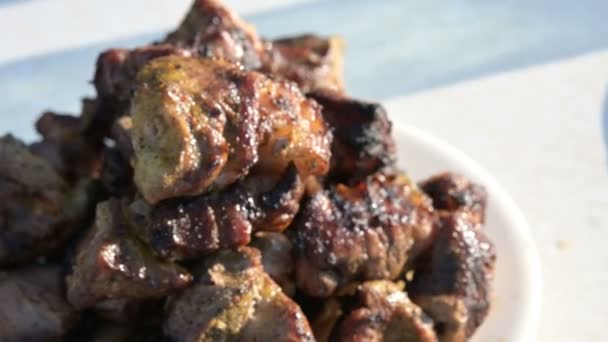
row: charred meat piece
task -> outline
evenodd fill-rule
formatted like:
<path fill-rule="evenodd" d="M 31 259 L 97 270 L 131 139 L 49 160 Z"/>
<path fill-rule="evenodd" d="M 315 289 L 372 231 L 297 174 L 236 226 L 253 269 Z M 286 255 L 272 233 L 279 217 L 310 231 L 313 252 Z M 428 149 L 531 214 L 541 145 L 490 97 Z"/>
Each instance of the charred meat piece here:
<path fill-rule="evenodd" d="M 335 36 L 324 38 L 310 34 L 279 39 L 270 42 L 271 47 L 266 55 L 261 71 L 267 73 L 279 75 L 298 84 L 304 93 L 319 89 L 332 89 L 338 91 L 343 91 L 343 61 L 344 43 L 341 38 Z"/>
<path fill-rule="evenodd" d="M 151 45 L 131 50 L 121 49 L 110 49 L 100 54 L 97 60 L 94 82 L 97 93 L 100 99 L 113 101 L 117 103 L 124 103 L 128 102 L 133 90 L 132 88 L 137 74 L 146 63 L 156 58 L 169 55 L 176 55 L 189 56 L 191 52 L 166 44 L 160 45 Z M 125 113 L 116 113 L 124 115 Z"/>
<path fill-rule="evenodd" d="M 122 299 L 127 298 L 134 299 L 159 298 L 187 286 L 191 280 L 190 273 L 175 264 L 160 260 L 152 254 L 144 244 L 132 236 L 130 224 L 122 204 L 119 200 L 112 199 L 98 204 L 94 227 L 80 243 L 74 259 L 72 272 L 67 278 L 67 295 L 71 304 L 78 308 L 90 307 L 101 301 L 112 299 Z"/>
<path fill-rule="evenodd" d="M 421 259 L 425 261 L 415 269 L 413 282 L 408 285 L 408 291 L 413 301 L 421 307 L 435 322 L 436 331 L 441 341 L 466 341 L 483 321 L 488 313 L 490 302 L 490 283 L 494 275 L 495 253 L 493 245 L 487 238 L 475 216 L 465 211 L 459 211 L 452 213 L 440 215 L 440 225 L 429 255 Z"/>
<path fill-rule="evenodd" d="M 52 341 L 62 339 L 77 324 L 79 315 L 67 302 L 64 295 L 64 280 L 60 268 L 56 266 L 47 265 L 21 269 L 11 272 L 0 272 L 0 323 L 0 338 L 3 342 L 40 341 Z"/>
<path fill-rule="evenodd" d="M 170 298 L 167 307 L 167 319 L 164 326 L 165 334 L 177 342 L 198 341 L 314 341 L 313 336 L 306 318 L 296 303 L 289 299 L 264 271 L 259 251 L 252 248 L 242 247 L 234 251 L 226 250 L 208 257 L 200 266 L 197 277 L 193 285 L 181 293 Z"/>
<path fill-rule="evenodd" d="M 292 83 L 272 80 L 256 72 L 246 72 L 225 61 L 188 58 L 172 56 L 153 60 L 139 73 L 137 89 L 132 104 L 133 126 L 132 130 L 134 177 L 137 187 L 147 201 L 152 204 L 167 198 L 198 195 L 210 189 L 222 189 L 246 175 L 254 165 L 260 171 L 281 174 L 292 160 L 302 177 L 325 174 L 329 167 L 329 146 L 331 138 L 315 102 L 306 99 Z"/>
<path fill-rule="evenodd" d="M 250 245 L 258 249 L 262 255 L 262 263 L 265 271 L 282 289 L 285 294 L 291 297 L 295 292 L 295 285 L 293 279 L 294 263 L 292 253 L 292 245 L 289 239 L 283 234 L 275 232 L 257 232 Z"/>
<path fill-rule="evenodd" d="M 338 341 L 358 341 L 362 342 L 375 341 L 410 341 L 431 342 L 438 340 L 433 330 L 432 321 L 424 314 L 420 308 L 410 301 L 406 293 L 402 291 L 401 287 L 394 283 L 383 280 L 366 282 L 358 286 L 355 294 L 356 308 L 347 314 L 342 320 L 335 333 Z"/>
<path fill-rule="evenodd" d="M 295 216 L 299 208 L 299 203 L 304 191 L 304 187 L 294 166 L 292 164 L 278 181 L 273 176 L 261 175 L 252 175 L 222 191 L 200 196 L 192 199 L 179 199 L 165 201 L 150 209 L 145 208 L 145 204 L 140 202 L 138 206 L 132 206 L 134 212 L 148 222 L 140 232 L 140 236 L 162 257 L 173 259 L 191 259 L 223 249 L 244 245 L 250 242 L 251 233 L 256 230 L 273 231 L 280 231 L 287 227 Z"/>
<path fill-rule="evenodd" d="M 192 50 L 197 56 L 219 58 L 238 63 L 249 69 L 257 69 L 261 65 L 260 56 L 263 52 L 264 46 L 253 27 L 245 22 L 234 12 L 226 7 L 218 0 L 195 0 L 194 4 L 182 22 L 176 30 L 167 36 L 164 42 L 182 48 Z"/>
<path fill-rule="evenodd" d="M 81 228 L 87 215 L 88 201 L 87 196 L 88 182 L 80 182 L 74 186 L 69 186 L 48 162 L 29 151 L 27 145 L 8 135 L 0 138 L 0 266 L 14 265 L 30 261 L 35 257 L 43 255 L 60 247 L 77 231 Z"/>
<path fill-rule="evenodd" d="M 384 170 L 351 187 L 341 184 L 312 196 L 304 206 L 293 225 L 289 230 L 293 237 L 296 259 L 296 286 L 308 295 L 318 297 L 328 297 L 339 287 L 352 281 L 359 280 L 396 279 L 402 272 L 407 261 L 428 245 L 433 231 L 433 213 L 430 201 L 409 179 L 406 175 L 388 170 Z"/>
<path fill-rule="evenodd" d="M 42 135 L 43 140 L 33 144 L 30 148 L 34 153 L 44 158 L 66 179 L 72 182 L 84 177 L 91 177 L 96 175 L 99 168 L 102 145 L 91 141 L 83 132 L 81 119 L 74 116 L 45 112 L 41 116 L 36 123 L 36 129 Z"/>
<path fill-rule="evenodd" d="M 420 187 L 426 194 L 430 196 L 433 202 L 433 207 L 438 210 L 452 212 L 460 210 L 468 211 L 477 222 L 483 223 L 485 219 L 485 211 L 487 199 L 487 195 L 485 189 L 481 186 L 470 181 L 461 175 L 445 172 L 434 176 L 420 183 Z"/>
<path fill-rule="evenodd" d="M 342 182 L 355 182 L 377 171 L 381 168 L 394 163 L 396 159 L 395 143 L 392 136 L 392 126 L 385 110 L 381 104 L 356 100 L 334 91 L 323 90 L 308 94 L 323 107 L 322 112 L 323 117 L 333 132 L 333 139 L 331 147 L 332 156 L 331 161 L 330 179 Z"/>

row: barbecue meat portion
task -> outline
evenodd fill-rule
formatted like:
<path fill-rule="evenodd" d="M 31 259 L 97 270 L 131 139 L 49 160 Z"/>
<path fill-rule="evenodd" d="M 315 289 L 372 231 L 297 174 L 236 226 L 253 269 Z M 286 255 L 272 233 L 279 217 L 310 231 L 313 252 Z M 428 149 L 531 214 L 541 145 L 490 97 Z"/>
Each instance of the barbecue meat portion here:
<path fill-rule="evenodd" d="M 194 341 L 314 341 L 313 336 L 306 318 L 296 303 L 289 299 L 264 271 L 259 251 L 253 248 L 243 247 L 236 250 L 225 250 L 206 258 L 198 268 L 196 279 L 192 286 L 169 299 L 167 306 L 167 319 L 164 326 L 165 334 L 175 341 L 181 342 Z"/>
<path fill-rule="evenodd" d="M 401 286 L 389 281 L 368 281 L 357 287 L 354 300 L 355 308 L 345 315 L 334 333 L 337 340 L 345 342 L 350 341 L 366 342 L 371 341 L 407 341 L 432 342 L 438 340 L 433 330 L 432 321 L 423 313 L 421 309 L 411 302 Z"/>
<path fill-rule="evenodd" d="M 261 64 L 260 57 L 263 53 L 265 48 L 254 27 L 245 22 L 233 11 L 225 7 L 219 0 L 195 0 L 190 10 L 178 28 L 167 36 L 164 42 L 180 48 L 188 49 L 199 56 L 208 58 L 215 57 L 238 63 L 249 69 L 258 69 Z"/>
<path fill-rule="evenodd" d="M 293 280 L 294 263 L 292 253 L 292 245 L 290 240 L 283 234 L 276 232 L 257 232 L 250 245 L 258 249 L 262 255 L 262 263 L 265 271 L 281 288 L 285 294 L 291 297 L 295 292 L 295 284 Z"/>
<path fill-rule="evenodd" d="M 343 79 L 343 63 L 344 43 L 342 39 L 336 36 L 325 38 L 310 34 L 277 39 L 270 42 L 271 47 L 268 51 L 261 70 L 266 73 L 279 75 L 298 84 L 304 93 L 319 89 L 331 89 L 342 92 L 344 88 Z"/>
<path fill-rule="evenodd" d="M 225 61 L 188 58 L 170 56 L 152 60 L 139 74 L 135 95 L 132 102 L 133 129 L 131 133 L 134 153 L 133 162 L 135 183 L 146 200 L 152 204 L 166 198 L 198 195 L 210 189 L 222 189 L 246 175 L 254 165 L 260 170 L 274 174 L 283 172 L 289 163 L 294 162 L 301 176 L 326 174 L 329 167 L 331 133 L 326 128 L 316 103 L 305 98 L 293 84 L 282 81 L 274 81 L 256 72 L 247 72 Z"/>
<path fill-rule="evenodd" d="M 40 341 L 50 341 L 59 340 L 63 337 L 77 324 L 79 315 L 67 302 L 64 295 L 64 284 L 62 272 L 58 266 L 46 265 L 20 269 L 10 272 L 0 272 L 0 323 L 0 338 L 3 342 Z"/>
<path fill-rule="evenodd" d="M 156 58 L 169 55 L 174 55 L 191 56 L 190 52 L 168 44 L 163 44 L 159 45 L 150 45 L 130 50 L 124 49 L 110 49 L 100 54 L 97 60 L 96 69 L 94 77 L 94 84 L 98 95 L 100 99 L 124 105 L 128 103 L 133 90 L 133 86 L 137 73 L 150 61 Z M 124 115 L 125 113 L 116 113 Z"/>
<path fill-rule="evenodd" d="M 80 243 L 74 259 L 72 272 L 67 278 L 67 295 L 71 304 L 78 308 L 90 307 L 99 302 L 110 299 L 122 299 L 127 298 L 138 299 L 162 297 L 187 286 L 192 281 L 191 276 L 187 271 L 175 264 L 161 260 L 154 256 L 147 246 L 135 238 L 131 232 L 130 222 L 125 212 L 124 205 L 117 198 L 98 204 L 94 227 Z"/>
<path fill-rule="evenodd" d="M 35 154 L 39 155 L 45 159 L 68 181 L 73 182 L 86 177 L 95 177 L 98 171 L 100 162 L 100 155 L 102 148 L 102 143 L 94 141 L 84 133 L 82 120 L 78 117 L 50 112 L 44 112 L 36 122 L 36 129 L 42 135 L 43 140 L 33 144 L 30 148 Z"/>
<path fill-rule="evenodd" d="M 62 246 L 66 240 L 81 228 L 87 212 L 87 182 L 81 182 L 71 187 L 47 161 L 32 153 L 26 145 L 9 135 L 0 137 L 0 266 L 15 265 L 30 261 L 37 256 L 44 255 Z"/>
<path fill-rule="evenodd" d="M 222 191 L 191 198 L 164 201 L 150 209 L 133 206 L 133 210 L 148 223 L 141 225 L 140 235 L 161 257 L 173 259 L 191 259 L 223 249 L 248 244 L 250 240 L 252 231 L 260 230 L 280 232 L 288 226 L 298 211 L 304 187 L 293 163 L 281 176 L 253 174 Z M 141 201 L 138 206 L 146 207 Z"/>
<path fill-rule="evenodd" d="M 350 98 L 336 91 L 325 90 L 312 93 L 308 95 L 322 106 L 322 115 L 333 133 L 333 139 L 331 147 L 332 156 L 331 161 L 330 180 L 342 182 L 356 182 L 385 166 L 393 164 L 396 160 L 396 151 L 395 144 L 392 134 L 392 125 L 383 106 L 378 103 L 367 102 Z"/>
<path fill-rule="evenodd" d="M 481 186 L 470 181 L 462 175 L 446 172 L 434 176 L 420 183 L 421 189 L 432 199 L 434 208 L 438 210 L 452 212 L 460 210 L 466 211 L 470 213 L 475 221 L 481 223 L 485 222 L 485 211 L 487 199 L 487 195 L 485 189 Z"/>
<path fill-rule="evenodd" d="M 443 213 L 440 217 L 438 233 L 428 254 L 424 256 L 415 271 L 413 282 L 408 285 L 408 291 L 413 301 L 417 304 L 434 320 L 437 333 L 441 341 L 466 341 L 486 318 L 490 305 L 490 283 L 493 277 L 496 256 L 493 245 L 487 238 L 475 216 L 465 211 L 457 211 L 452 213 Z"/>
<path fill-rule="evenodd" d="M 407 261 L 428 245 L 433 231 L 433 211 L 429 200 L 404 174 L 388 170 L 383 170 L 350 187 L 342 184 L 331 187 L 327 190 L 314 195 L 307 202 L 290 230 L 294 244 L 296 259 L 296 286 L 308 295 L 318 297 L 328 297 L 339 287 L 355 280 L 396 279 L 402 272 Z"/>

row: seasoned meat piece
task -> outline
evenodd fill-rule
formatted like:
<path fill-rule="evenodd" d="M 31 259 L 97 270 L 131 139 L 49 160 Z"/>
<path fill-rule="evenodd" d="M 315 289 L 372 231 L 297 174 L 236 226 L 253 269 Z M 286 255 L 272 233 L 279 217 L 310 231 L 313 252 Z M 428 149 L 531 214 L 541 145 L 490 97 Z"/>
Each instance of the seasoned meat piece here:
<path fill-rule="evenodd" d="M 250 246 L 257 248 L 262 253 L 262 263 L 265 271 L 282 289 L 284 293 L 291 297 L 295 292 L 295 286 L 293 278 L 294 263 L 292 253 L 292 245 L 288 238 L 283 234 L 275 232 L 257 232 Z"/>
<path fill-rule="evenodd" d="M 98 95 L 101 99 L 113 101 L 117 103 L 129 101 L 133 90 L 133 85 L 137 74 L 145 64 L 152 60 L 163 56 L 172 55 L 191 56 L 190 52 L 168 44 L 162 44 L 160 45 L 151 45 L 131 50 L 121 49 L 110 49 L 100 54 L 97 60 L 96 69 L 94 77 L 94 84 Z M 116 113 L 124 115 L 125 113 Z"/>
<path fill-rule="evenodd" d="M 71 304 L 78 308 L 87 308 L 102 300 L 130 298 L 134 299 L 153 298 L 158 298 L 185 287 L 190 283 L 191 277 L 188 272 L 175 264 L 160 260 L 153 255 L 144 244 L 133 237 L 130 232 L 130 223 L 124 212 L 123 206 L 119 200 L 113 199 L 98 204 L 95 223 L 92 229 L 80 243 L 74 259 L 72 272 L 67 278 L 67 295 Z"/>
<path fill-rule="evenodd" d="M 312 93 L 308 95 L 323 106 L 322 114 L 333 133 L 330 179 L 342 182 L 356 182 L 386 166 L 394 163 L 396 159 L 396 152 L 395 143 L 391 133 L 392 125 L 383 106 L 378 103 L 360 101 L 348 97 L 335 91 L 324 90 Z"/>
<path fill-rule="evenodd" d="M 78 313 L 67 302 L 64 296 L 63 276 L 59 267 L 50 265 L 45 265 L 8 272 L 0 272 L 0 340 L 4 342 L 41 341 L 52 341 L 59 340 L 67 334 L 78 321 Z"/>
<path fill-rule="evenodd" d="M 44 112 L 36 123 L 36 128 L 43 138 L 41 142 L 34 143 L 31 147 L 32 152 L 44 158 L 61 174 L 68 180 L 72 182 L 84 177 L 90 177 L 96 175 L 100 162 L 101 144 L 96 144 L 84 135 L 80 118 L 68 115 L 57 114 L 52 112 Z"/>
<path fill-rule="evenodd" d="M 355 296 L 357 303 L 354 310 L 348 313 L 342 320 L 335 333 L 338 341 L 358 341 L 362 342 L 375 341 L 412 341 L 429 342 L 438 341 L 432 327 L 432 321 L 423 313 L 421 309 L 411 302 L 401 287 L 394 283 L 383 280 L 366 282 L 358 286 Z"/>
<path fill-rule="evenodd" d="M 483 223 L 485 220 L 485 211 L 487 199 L 487 195 L 484 187 L 470 181 L 461 175 L 445 172 L 434 176 L 420 183 L 420 187 L 426 194 L 430 196 L 433 202 L 433 207 L 438 210 L 453 212 L 459 210 L 469 211 L 476 222 Z"/>
<path fill-rule="evenodd" d="M 422 258 L 424 262 L 416 268 L 413 281 L 408 287 L 408 291 L 413 301 L 421 307 L 435 322 L 435 327 L 440 340 L 448 342 L 466 341 L 483 321 L 488 313 L 490 302 L 490 283 L 494 275 L 495 253 L 493 245 L 487 238 L 475 216 L 465 211 L 459 211 L 441 215 L 439 229 L 430 251 L 430 255 Z"/>
<path fill-rule="evenodd" d="M 193 5 L 187 15 L 177 29 L 166 37 L 165 42 L 180 48 L 189 49 L 199 56 L 220 58 L 233 62 L 238 62 L 248 69 L 256 69 L 261 65 L 260 56 L 264 51 L 264 45 L 253 27 L 244 21 L 234 12 L 226 7 L 219 0 L 195 0 Z"/>
<path fill-rule="evenodd" d="M 335 36 L 324 38 L 310 34 L 284 38 L 271 41 L 271 47 L 266 55 L 261 71 L 267 73 L 279 75 L 298 84 L 304 93 L 319 89 L 333 89 L 337 91 L 343 91 L 343 61 L 344 43 L 342 39 Z"/>
<path fill-rule="evenodd" d="M 192 199 L 182 199 L 165 201 L 152 208 L 150 215 L 142 202 L 138 205 L 145 208 L 133 208 L 136 213 L 148 218 L 148 224 L 142 225 L 145 229 L 139 233 L 145 241 L 162 257 L 173 259 L 190 259 L 222 249 L 248 244 L 251 232 L 257 230 L 280 231 L 287 227 L 298 211 L 300 199 L 303 195 L 304 187 L 293 164 L 278 181 L 269 175 L 251 175 L 223 191 L 200 196 Z"/>
<path fill-rule="evenodd" d="M 315 102 L 305 99 L 295 86 L 287 82 L 271 80 L 259 73 L 246 72 L 224 61 L 199 59 L 171 56 L 153 60 L 139 73 L 137 89 L 132 104 L 133 126 L 132 130 L 134 179 L 139 191 L 151 205 L 165 198 L 198 195 L 212 188 L 222 189 L 246 175 L 254 165 L 261 171 L 280 174 L 292 160 L 302 176 L 325 174 L 328 170 L 330 153 L 329 146 L 331 136 L 326 127 Z"/>
<path fill-rule="evenodd" d="M 351 187 L 341 184 L 331 187 L 329 190 L 315 194 L 304 206 L 290 230 L 293 238 L 296 258 L 296 286 L 308 295 L 318 297 L 328 297 L 339 287 L 354 280 L 395 279 L 401 274 L 408 258 L 413 257 L 429 243 L 433 229 L 433 213 L 430 201 L 409 179 L 405 174 L 384 170 Z"/>
<path fill-rule="evenodd" d="M 167 306 L 167 319 L 164 326 L 165 334 L 177 342 L 198 341 L 314 341 L 307 319 L 296 304 L 287 297 L 263 270 L 260 253 L 254 248 L 242 247 L 234 251 L 226 250 L 208 257 L 198 268 L 198 275 L 193 285 L 181 293 L 171 297 Z"/>
<path fill-rule="evenodd" d="M 47 161 L 31 153 L 26 145 L 9 135 L 0 138 L 0 266 L 14 265 L 30 261 L 35 257 L 44 255 L 62 246 L 67 239 L 80 229 L 87 215 L 87 182 L 80 182 L 73 187 L 69 186 Z"/>

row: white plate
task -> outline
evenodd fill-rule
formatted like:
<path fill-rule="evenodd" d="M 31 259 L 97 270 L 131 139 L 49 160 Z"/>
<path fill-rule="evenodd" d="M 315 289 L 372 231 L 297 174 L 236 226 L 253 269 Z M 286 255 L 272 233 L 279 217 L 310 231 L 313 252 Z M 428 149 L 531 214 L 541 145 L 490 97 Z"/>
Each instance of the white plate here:
<path fill-rule="evenodd" d="M 491 310 L 486 320 L 474 336 L 473 341 L 478 342 L 519 342 L 536 341 L 537 326 L 540 315 L 541 298 L 540 294 L 541 284 L 540 261 L 525 218 L 518 207 L 497 182 L 473 160 L 446 143 L 416 128 L 394 122 L 394 133 L 397 140 L 399 164 L 417 181 L 446 170 L 460 173 L 485 186 L 488 193 L 488 207 L 486 213 L 486 228 L 489 236 L 496 246 L 497 254 L 496 277 L 494 281 L 494 292 Z"/>

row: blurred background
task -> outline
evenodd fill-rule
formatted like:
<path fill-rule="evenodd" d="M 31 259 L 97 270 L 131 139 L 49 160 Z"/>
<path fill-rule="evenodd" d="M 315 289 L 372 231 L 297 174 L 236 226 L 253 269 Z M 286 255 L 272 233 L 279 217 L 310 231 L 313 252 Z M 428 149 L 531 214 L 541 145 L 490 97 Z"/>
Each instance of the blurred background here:
<path fill-rule="evenodd" d="M 604 285 L 608 283 L 608 215 L 608 1 L 604 0 L 378 0 L 265 1 L 225 0 L 268 37 L 305 32 L 342 35 L 347 43 L 345 73 L 347 90 L 354 96 L 382 101 L 388 105 L 392 118 L 428 131 L 460 149 L 478 161 L 505 186 L 526 214 L 541 255 L 543 270 L 543 309 L 539 341 L 603 341 L 608 315 Z M 111 47 L 132 47 L 158 39 L 177 24 L 190 5 L 191 0 L 89 0 L 0 0 L 0 95 L 0 133 L 11 132 L 31 142 L 36 136 L 31 123 L 47 108 L 67 113 L 78 113 L 81 98 L 93 94 L 91 81 L 97 53 Z"/>

